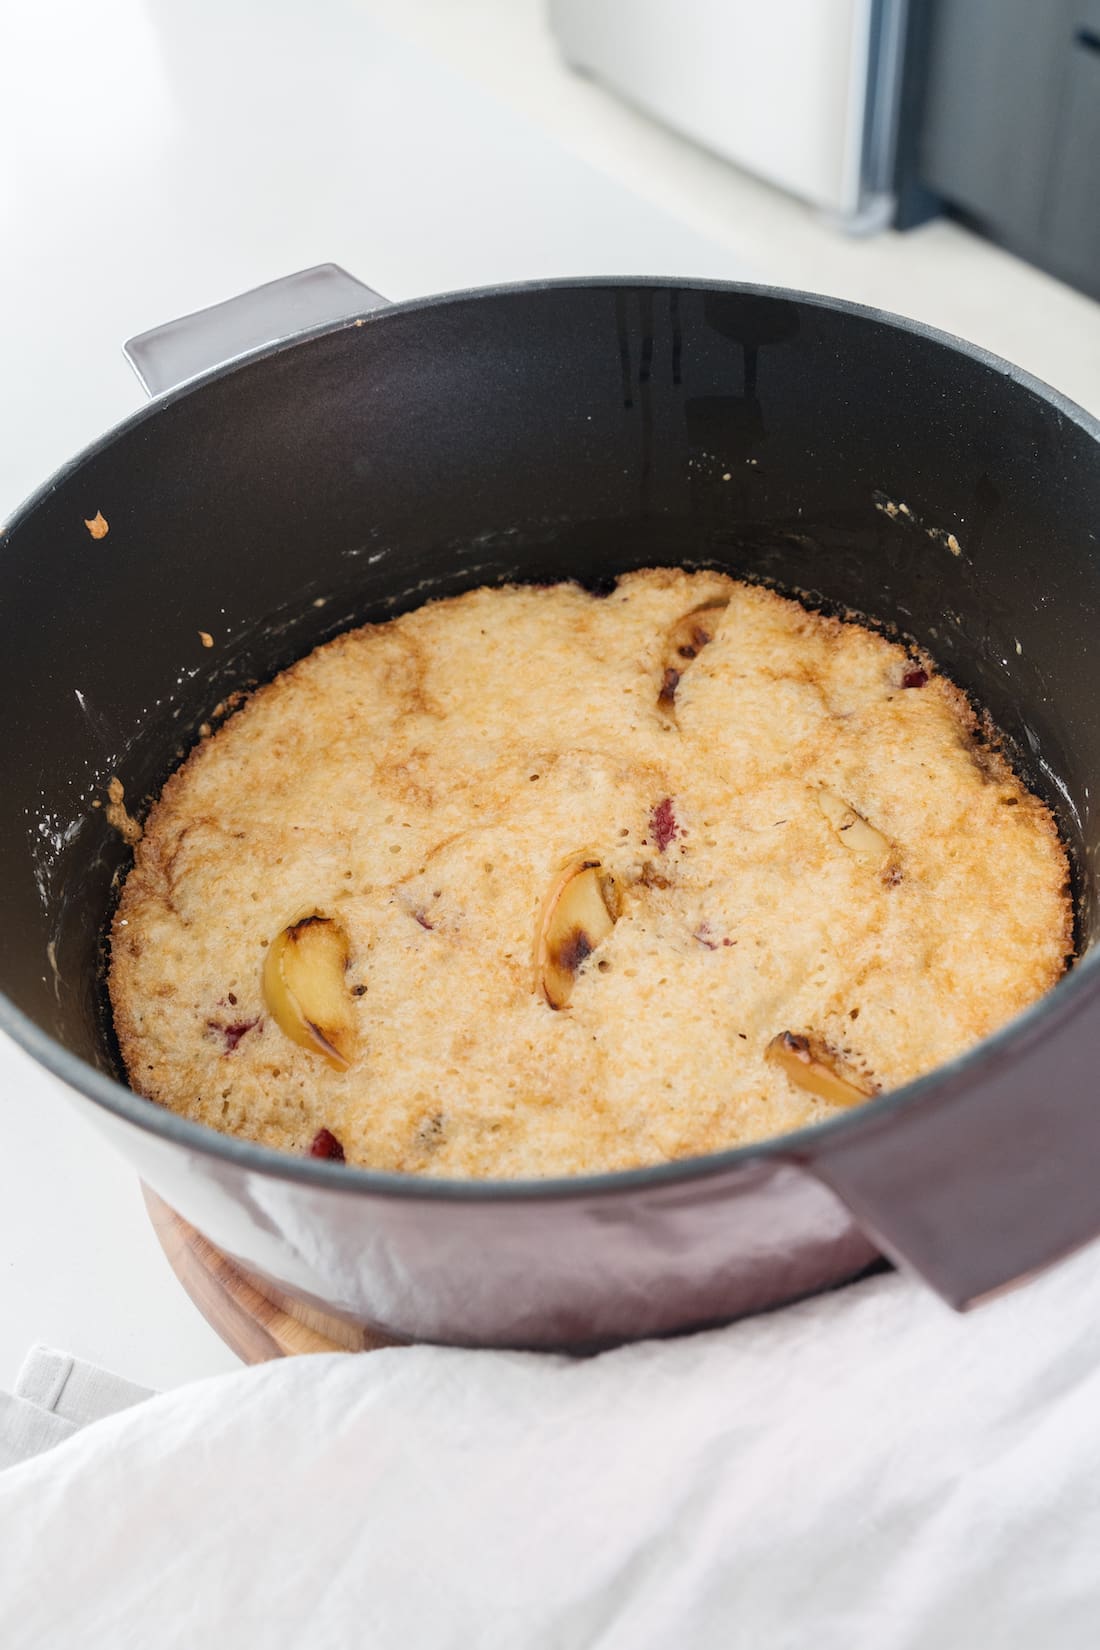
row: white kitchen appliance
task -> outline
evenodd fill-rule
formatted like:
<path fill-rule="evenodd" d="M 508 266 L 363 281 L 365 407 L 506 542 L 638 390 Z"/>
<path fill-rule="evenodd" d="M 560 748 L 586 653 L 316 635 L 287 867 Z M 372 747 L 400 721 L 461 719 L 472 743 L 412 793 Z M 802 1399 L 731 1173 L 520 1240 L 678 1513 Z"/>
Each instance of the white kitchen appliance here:
<path fill-rule="evenodd" d="M 548 0 L 551 27 L 567 60 L 653 116 L 725 158 L 833 214 L 851 231 L 884 227 L 893 217 L 892 179 L 907 0 Z"/>

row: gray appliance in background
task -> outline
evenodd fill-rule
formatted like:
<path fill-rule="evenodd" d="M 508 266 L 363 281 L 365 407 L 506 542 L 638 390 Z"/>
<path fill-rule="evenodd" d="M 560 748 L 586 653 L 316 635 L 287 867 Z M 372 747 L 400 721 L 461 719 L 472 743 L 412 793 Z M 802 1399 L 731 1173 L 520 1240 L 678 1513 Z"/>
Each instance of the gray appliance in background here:
<path fill-rule="evenodd" d="M 745 169 L 822 208 L 846 229 L 859 232 L 884 227 L 893 220 L 895 154 L 908 0 L 641 0 L 549 0 L 549 22 L 566 60 L 672 128 Z"/>
<path fill-rule="evenodd" d="M 550 23 L 566 59 L 642 109 L 717 154 L 818 206 L 849 230 L 909 228 L 944 210 L 1038 266 L 1100 298 L 1100 0 L 674 0 L 548 0 Z"/>

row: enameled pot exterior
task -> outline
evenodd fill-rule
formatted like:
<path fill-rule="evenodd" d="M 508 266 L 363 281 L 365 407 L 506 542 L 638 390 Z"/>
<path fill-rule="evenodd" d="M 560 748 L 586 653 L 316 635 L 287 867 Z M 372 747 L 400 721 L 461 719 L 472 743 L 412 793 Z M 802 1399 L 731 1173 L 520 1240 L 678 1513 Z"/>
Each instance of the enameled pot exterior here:
<path fill-rule="evenodd" d="M 927 329 L 829 300 L 741 287 L 612 282 L 512 288 L 365 313 L 266 350 L 163 397 L 56 478 L 11 524 L 0 550 L 0 689 L 13 717 L 0 810 L 0 1022 L 69 1087 L 96 1104 L 96 1116 L 158 1194 L 243 1265 L 307 1299 L 399 1337 L 498 1345 L 579 1346 L 697 1326 L 784 1301 L 854 1275 L 879 1249 L 913 1264 L 954 1304 L 967 1304 L 1100 1232 L 1092 1071 L 1100 987 L 1091 958 L 1022 1020 L 952 1067 L 826 1127 L 747 1151 L 636 1173 L 545 1185 L 450 1186 L 289 1159 L 185 1124 L 120 1086 L 102 996 L 99 935 L 127 851 L 98 806 L 113 774 L 139 808 L 229 692 L 264 678 L 336 631 L 481 582 L 577 576 L 600 588 L 626 568 L 671 561 L 721 566 L 878 619 L 911 634 L 988 707 L 1013 741 L 1021 768 L 1054 804 L 1078 865 L 1082 944 L 1094 935 L 1100 737 L 1093 646 L 1100 601 L 1100 426 L 1039 384 Z M 84 524 L 100 510 L 110 531 L 93 541 Z"/>
<path fill-rule="evenodd" d="M 415 1186 L 387 1195 L 284 1179 L 174 1145 L 102 1111 L 96 1117 L 150 1186 L 230 1257 L 311 1304 L 397 1340 L 580 1350 L 722 1321 L 798 1298 L 852 1277 L 875 1259 L 875 1250 L 836 1196 L 796 1165 L 780 1160 L 742 1163 L 684 1182 L 676 1178 L 633 1187 L 588 1186 L 548 1198 L 418 1197 Z"/>

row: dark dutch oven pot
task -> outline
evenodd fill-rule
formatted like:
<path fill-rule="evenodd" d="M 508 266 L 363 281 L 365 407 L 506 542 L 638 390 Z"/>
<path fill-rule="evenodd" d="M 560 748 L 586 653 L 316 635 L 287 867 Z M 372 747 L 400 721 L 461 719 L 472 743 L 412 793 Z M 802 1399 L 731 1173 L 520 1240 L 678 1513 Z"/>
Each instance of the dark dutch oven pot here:
<path fill-rule="evenodd" d="M 13 521 L 0 549 L 5 778 L 0 797 L 0 1024 L 93 1113 L 155 1191 L 233 1258 L 297 1297 L 399 1337 L 488 1345 L 586 1346 L 717 1322 L 845 1280 L 882 1252 L 911 1267 L 959 1307 L 1053 1261 L 1100 1232 L 1100 1113 L 1096 1091 L 1100 974 L 1088 955 L 1044 1001 L 963 1059 L 834 1123 L 762 1145 L 646 1170 L 543 1183 L 451 1184 L 294 1159 L 193 1126 L 134 1095 L 119 1082 L 103 1009 L 100 950 L 104 919 L 129 852 L 96 807 L 113 773 L 140 807 L 228 691 L 267 677 L 337 631 L 482 582 L 575 577 L 590 583 L 653 562 L 710 565 L 866 613 L 917 638 L 1008 732 L 1026 777 L 1053 805 L 1076 861 L 1081 951 L 1096 933 L 1100 723 L 1095 663 L 1100 591 L 1100 425 L 1050 390 L 974 347 L 857 305 L 759 288 L 658 282 L 531 285 L 393 306 L 327 266 L 134 341 L 131 357 L 157 398 L 50 482 Z M 83 523 L 101 509 L 110 534 L 94 543 Z M 216 651 L 198 648 L 201 630 L 217 632 Z"/>

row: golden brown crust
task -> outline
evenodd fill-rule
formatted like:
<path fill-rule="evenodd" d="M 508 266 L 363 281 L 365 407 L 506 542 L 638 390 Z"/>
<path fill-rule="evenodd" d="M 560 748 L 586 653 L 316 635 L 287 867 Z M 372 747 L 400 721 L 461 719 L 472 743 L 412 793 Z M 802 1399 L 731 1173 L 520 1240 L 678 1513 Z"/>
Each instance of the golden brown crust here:
<path fill-rule="evenodd" d="M 170 778 L 147 821 L 113 926 L 110 987 L 119 1041 L 135 1089 L 195 1120 L 298 1153 L 327 1127 L 356 1164 L 450 1176 L 532 1176 L 634 1166 L 760 1139 L 834 1114 L 831 1103 L 800 1088 L 766 1052 L 777 1035 L 812 1036 L 825 1059 L 873 1091 L 898 1085 L 959 1053 L 1019 1012 L 1059 978 L 1072 942 L 1067 860 L 1052 817 L 989 744 L 965 695 L 896 642 L 718 574 L 659 569 L 628 575 L 606 600 L 571 586 L 476 591 L 337 638 L 260 690 Z M 312 912 L 337 917 L 347 934 L 358 1053 L 349 1071 L 337 1070 L 281 1032 L 262 996 L 261 966 L 278 932 Z M 539 913 L 565 859 L 582 851 L 597 858 L 616 887 L 616 919 L 569 953 L 573 990 L 544 991 L 531 960 Z M 705 609 L 700 636 L 684 616 Z"/>

